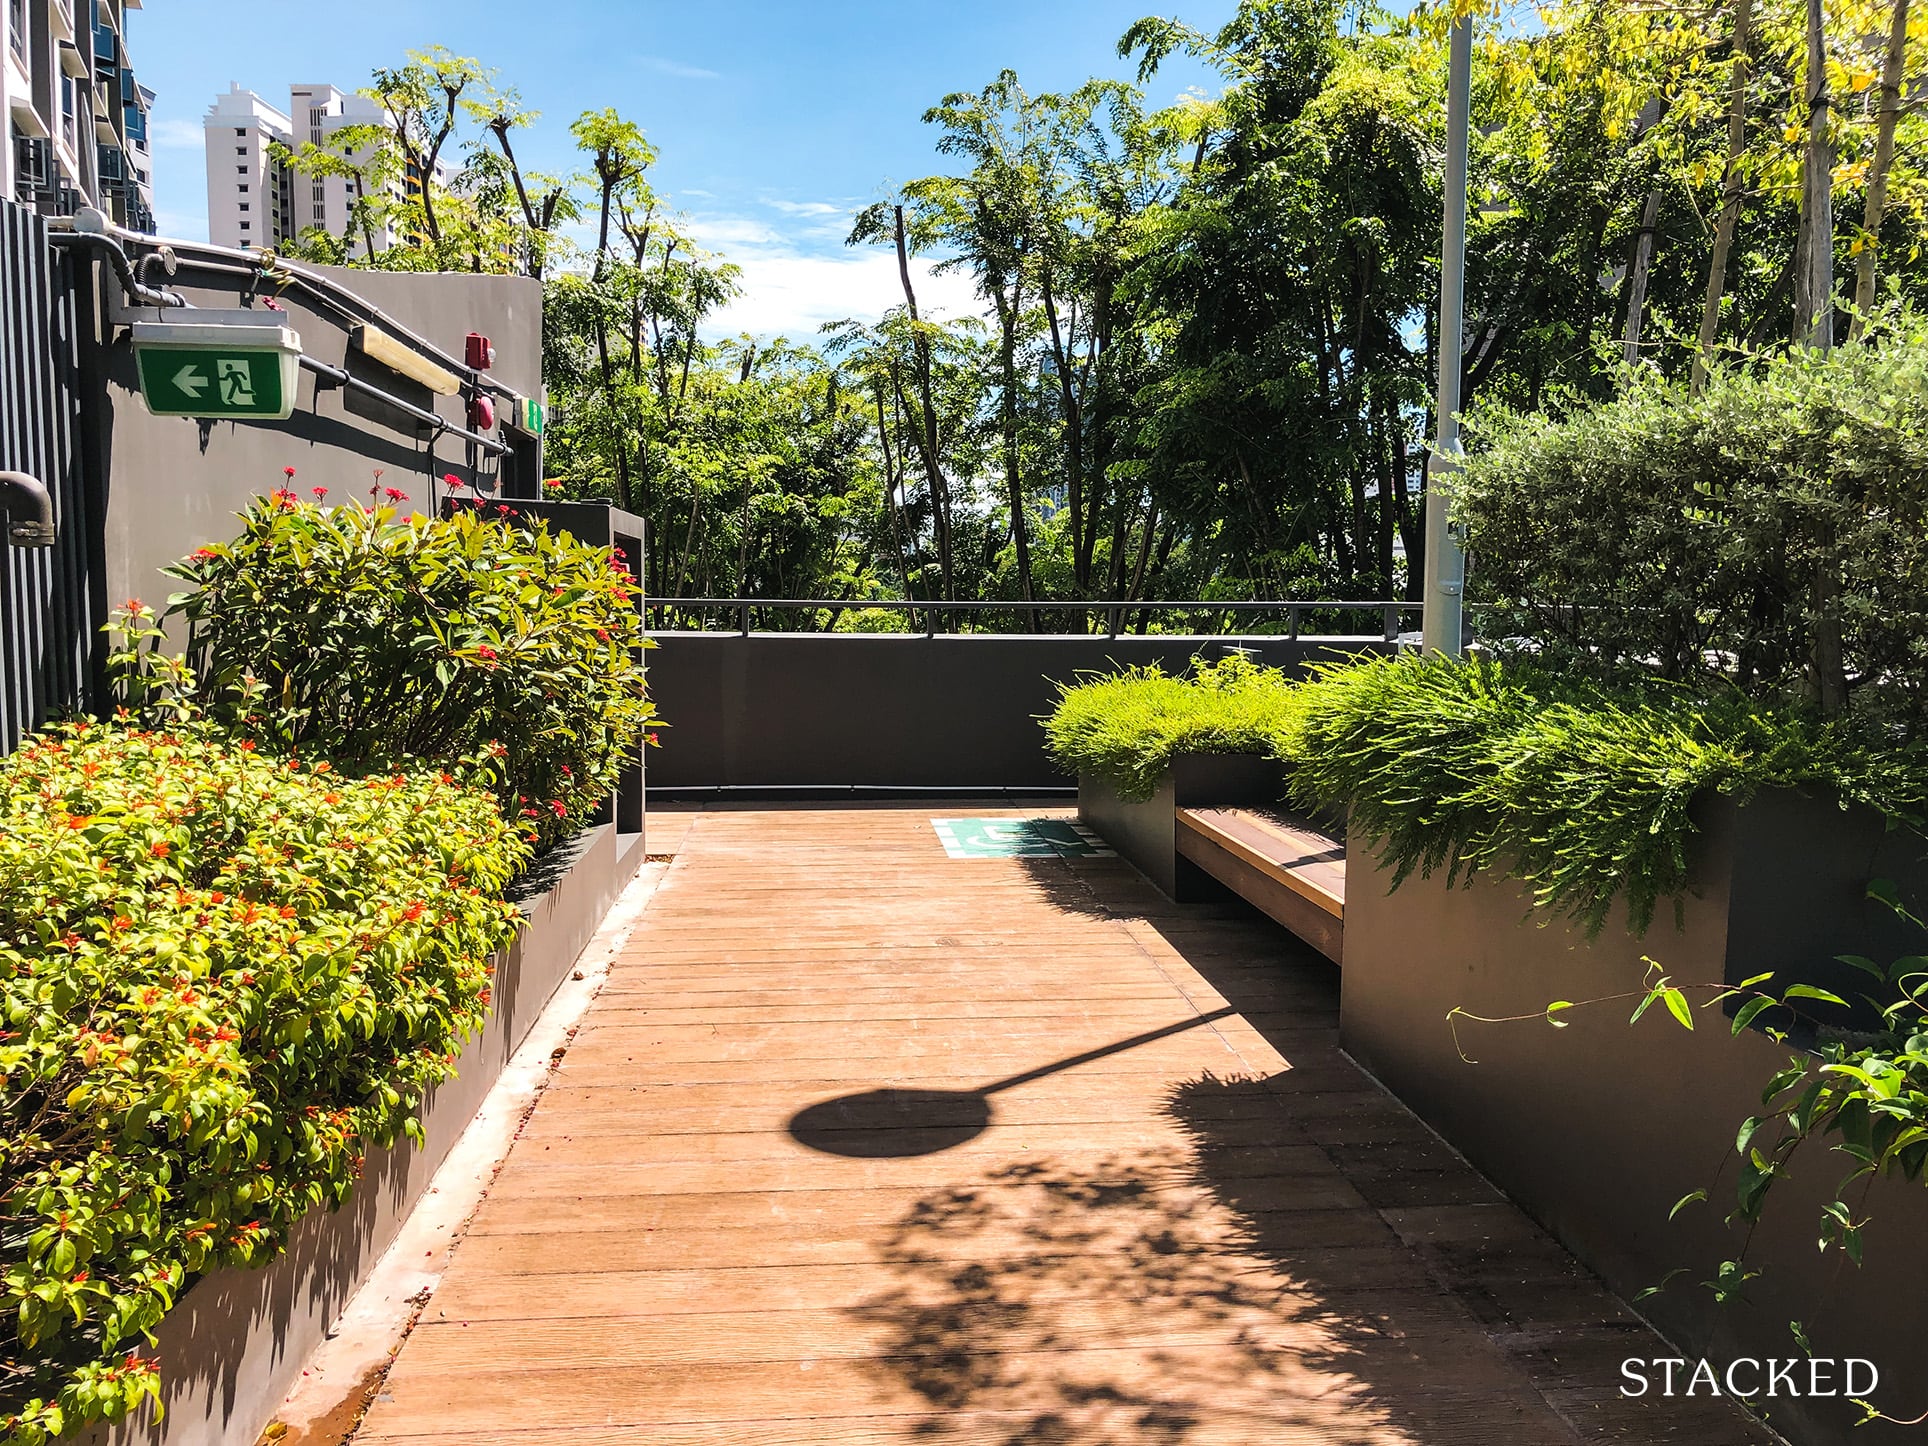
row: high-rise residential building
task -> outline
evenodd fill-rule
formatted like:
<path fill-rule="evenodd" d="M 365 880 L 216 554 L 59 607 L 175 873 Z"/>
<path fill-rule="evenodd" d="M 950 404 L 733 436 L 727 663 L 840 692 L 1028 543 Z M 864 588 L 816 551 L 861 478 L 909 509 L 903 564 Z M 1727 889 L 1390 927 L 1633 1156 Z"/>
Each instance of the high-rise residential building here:
<path fill-rule="evenodd" d="M 349 239 L 351 254 L 362 254 L 371 239 L 377 251 L 396 240 L 394 226 L 385 222 L 366 234 L 350 234 L 360 182 L 352 175 L 312 175 L 284 162 L 276 146 L 297 152 L 307 143 L 335 153 L 355 167 L 371 159 L 372 146 L 342 147 L 336 138 L 345 127 L 388 124 L 385 112 L 372 100 L 326 83 L 292 85 L 286 112 L 235 83 L 213 103 L 205 117 L 209 237 L 213 243 L 230 246 L 272 246 L 295 239 L 314 227 Z M 420 184 L 412 174 L 385 182 L 392 199 L 399 201 Z"/>
<path fill-rule="evenodd" d="M 127 12 L 140 9 L 140 0 L 8 0 L 7 40 L 0 66 L 0 107 L 7 117 L 7 143 L 0 155 L 0 193 L 47 214 L 69 215 L 86 205 L 96 206 L 121 225 L 141 232 L 154 230 L 152 176 L 146 121 L 155 95 L 134 77 L 125 40 Z"/>
<path fill-rule="evenodd" d="M 254 94 L 235 85 L 215 102 L 204 119 L 209 240 L 224 246 L 273 246 L 296 234 L 292 209 L 292 178 L 288 167 L 275 153 L 274 146 L 291 144 L 289 117 Z"/>

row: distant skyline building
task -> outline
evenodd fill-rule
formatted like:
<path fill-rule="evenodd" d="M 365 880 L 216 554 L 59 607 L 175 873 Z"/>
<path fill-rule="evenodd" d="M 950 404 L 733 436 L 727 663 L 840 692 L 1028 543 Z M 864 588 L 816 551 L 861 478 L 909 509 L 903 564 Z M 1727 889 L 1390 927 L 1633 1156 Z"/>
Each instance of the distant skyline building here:
<path fill-rule="evenodd" d="M 217 97 L 204 118 L 209 240 L 215 244 L 233 247 L 279 246 L 316 227 L 338 236 L 347 235 L 359 193 L 354 176 L 306 176 L 275 155 L 276 144 L 298 152 L 304 143 L 328 148 L 336 133 L 349 126 L 389 124 L 384 111 L 374 100 L 323 82 L 291 85 L 286 111 L 233 82 L 228 92 Z M 385 223 L 373 229 L 374 248 L 380 251 L 396 241 L 395 227 Z M 390 183 L 391 196 L 398 201 L 420 182 L 413 175 Z M 346 160 L 360 164 L 371 158 L 371 147 L 345 151 Z M 365 254 L 368 238 L 357 234 L 351 238 L 351 254 Z"/>
<path fill-rule="evenodd" d="M 7 117 L 7 142 L 0 154 L 0 194 L 49 215 L 71 215 L 85 205 L 99 208 L 117 224 L 143 233 L 154 231 L 152 174 L 147 122 L 155 93 L 135 80 L 125 41 L 127 11 L 140 9 L 140 0 L 8 0 L 7 39 L 0 65 L 0 107 Z"/>

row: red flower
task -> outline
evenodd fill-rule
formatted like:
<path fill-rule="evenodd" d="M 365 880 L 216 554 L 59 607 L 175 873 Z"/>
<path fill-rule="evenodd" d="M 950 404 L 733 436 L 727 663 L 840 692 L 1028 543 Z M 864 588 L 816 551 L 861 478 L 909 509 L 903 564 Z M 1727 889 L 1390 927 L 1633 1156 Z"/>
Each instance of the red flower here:
<path fill-rule="evenodd" d="M 253 740 L 243 740 L 239 746 L 241 751 L 250 752 L 255 751 L 256 745 Z"/>
<path fill-rule="evenodd" d="M 562 799 L 554 799 L 547 805 L 558 819 L 564 818 L 567 813 L 567 805 Z"/>
<path fill-rule="evenodd" d="M 149 852 L 151 856 L 164 859 L 170 855 L 171 847 L 167 842 L 157 842 L 150 846 Z"/>
<path fill-rule="evenodd" d="M 191 555 L 194 560 L 206 560 L 211 559 L 219 555 L 215 549 L 206 545 L 195 550 Z"/>
<path fill-rule="evenodd" d="M 392 502 L 399 502 L 408 500 L 408 494 L 398 489 L 391 487 L 383 488 L 384 495 Z"/>
<path fill-rule="evenodd" d="M 311 489 L 312 494 L 318 501 L 326 497 L 329 490 L 325 487 L 318 486 Z"/>
<path fill-rule="evenodd" d="M 492 662 L 496 660 L 498 656 L 496 650 L 487 646 L 480 646 L 475 650 L 478 657 L 482 660 Z"/>
<path fill-rule="evenodd" d="M 444 474 L 442 481 L 450 487 L 458 488 L 466 485 L 457 474 L 452 472 Z"/>
<path fill-rule="evenodd" d="M 425 909 L 425 905 L 420 902 L 413 902 L 403 912 L 403 916 L 411 922 L 419 920 Z"/>
<path fill-rule="evenodd" d="M 545 479 L 542 485 L 545 491 L 552 492 L 562 492 L 564 484 L 562 479 L 556 478 Z"/>
<path fill-rule="evenodd" d="M 296 469 L 292 466 L 285 466 L 283 470 L 284 474 L 287 478 L 293 478 L 296 474 Z"/>
<path fill-rule="evenodd" d="M 657 732 L 650 732 L 647 736 L 647 740 L 650 745 L 654 746 L 659 744 L 659 738 Z"/>

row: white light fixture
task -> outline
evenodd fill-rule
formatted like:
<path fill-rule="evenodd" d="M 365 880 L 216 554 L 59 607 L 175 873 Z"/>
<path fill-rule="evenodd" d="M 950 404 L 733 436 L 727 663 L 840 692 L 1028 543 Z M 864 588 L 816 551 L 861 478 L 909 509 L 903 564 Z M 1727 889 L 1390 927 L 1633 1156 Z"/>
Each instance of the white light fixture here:
<path fill-rule="evenodd" d="M 417 382 L 438 395 L 456 395 L 461 385 L 454 374 L 426 359 L 409 346 L 370 324 L 358 324 L 351 333 L 352 344 L 366 356 L 392 371 Z"/>

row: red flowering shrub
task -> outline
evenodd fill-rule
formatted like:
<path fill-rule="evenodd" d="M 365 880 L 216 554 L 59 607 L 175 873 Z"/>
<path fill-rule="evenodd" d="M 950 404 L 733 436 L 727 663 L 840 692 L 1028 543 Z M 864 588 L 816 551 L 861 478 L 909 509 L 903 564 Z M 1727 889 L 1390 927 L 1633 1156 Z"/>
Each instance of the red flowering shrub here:
<path fill-rule="evenodd" d="M 528 853 L 487 797 L 429 771 L 343 781 L 328 768 L 229 745 L 195 725 L 167 733 L 88 724 L 37 735 L 0 765 L 0 1336 L 0 1443 L 31 1446 L 126 1413 L 160 1392 L 156 1364 L 142 1349 L 189 1279 L 222 1264 L 258 1264 L 275 1255 L 299 1216 L 345 1197 L 369 1148 L 420 1133 L 414 1110 L 426 1087 L 452 1074 L 455 1054 L 486 1014 L 492 953 L 512 938 L 516 913 L 498 897 Z"/>
<path fill-rule="evenodd" d="M 232 729 L 304 756 L 325 755 L 350 773 L 394 769 L 416 758 L 496 788 L 505 818 L 526 820 L 535 840 L 545 844 L 582 828 L 610 791 L 654 713 L 644 692 L 641 621 L 629 578 L 609 552 L 510 516 L 466 508 L 447 519 L 397 518 L 391 509 L 257 503 L 246 513 L 240 538 L 189 557 L 173 571 L 192 586 L 173 601 L 190 622 L 188 652 L 208 714 Z"/>

